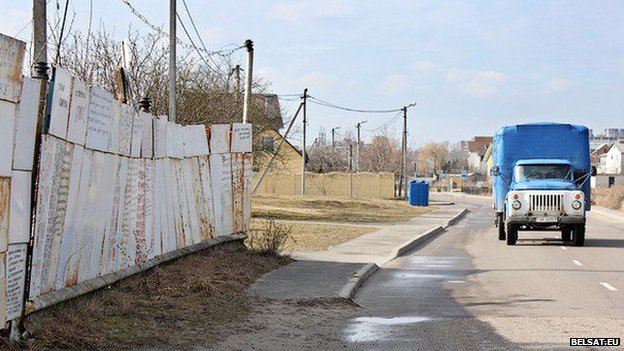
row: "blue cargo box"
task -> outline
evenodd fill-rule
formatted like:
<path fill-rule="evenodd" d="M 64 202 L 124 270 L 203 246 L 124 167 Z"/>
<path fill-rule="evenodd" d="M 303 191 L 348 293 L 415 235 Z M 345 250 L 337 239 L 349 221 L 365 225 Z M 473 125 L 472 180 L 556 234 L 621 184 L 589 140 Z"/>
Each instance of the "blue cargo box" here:
<path fill-rule="evenodd" d="M 504 212 L 504 201 L 511 182 L 513 169 L 517 161 L 522 160 L 557 159 L 567 159 L 575 170 L 591 171 L 591 166 L 589 148 L 589 133 L 587 127 L 578 125 L 554 123 L 534 123 L 503 127 L 498 130 L 494 138 L 493 164 L 500 168 L 500 176 L 493 177 L 493 199 L 496 212 Z M 590 183 L 588 179 L 583 185 L 581 190 L 585 193 L 586 209 L 589 210 L 591 205 L 590 194 Z"/>

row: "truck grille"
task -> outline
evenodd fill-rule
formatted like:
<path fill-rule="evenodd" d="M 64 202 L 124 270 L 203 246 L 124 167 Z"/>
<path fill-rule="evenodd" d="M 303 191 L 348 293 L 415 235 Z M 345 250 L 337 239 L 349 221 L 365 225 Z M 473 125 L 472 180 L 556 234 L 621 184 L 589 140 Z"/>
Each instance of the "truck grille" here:
<path fill-rule="evenodd" d="M 563 210 L 563 206 L 564 194 L 529 194 L 529 211 L 542 212 L 559 212 Z"/>

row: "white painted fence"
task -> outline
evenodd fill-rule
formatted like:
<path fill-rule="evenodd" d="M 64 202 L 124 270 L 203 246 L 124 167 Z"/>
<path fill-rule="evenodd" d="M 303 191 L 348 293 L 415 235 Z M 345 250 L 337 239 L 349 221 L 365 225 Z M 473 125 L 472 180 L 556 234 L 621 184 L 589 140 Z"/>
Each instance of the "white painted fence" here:
<path fill-rule="evenodd" d="M 134 266 L 140 265 L 161 255 L 220 236 L 245 232 L 249 228 L 252 169 L 251 146 L 251 128 L 250 124 L 212 125 L 208 139 L 204 125 L 183 126 L 168 122 L 165 116 L 155 117 L 114 101 L 113 95 L 97 87 L 89 87 L 61 68 L 54 68 L 48 89 L 45 130 L 41 138 L 35 212 L 31 214 L 31 196 L 38 104 L 42 81 L 20 76 L 24 44 L 16 40 L 0 35 L 0 329 L 9 321 L 20 316 L 26 295 L 29 306 L 47 294 Z M 32 258 L 28 260 L 28 246 L 32 244 Z M 28 270 L 30 274 L 29 285 L 25 286 Z"/>

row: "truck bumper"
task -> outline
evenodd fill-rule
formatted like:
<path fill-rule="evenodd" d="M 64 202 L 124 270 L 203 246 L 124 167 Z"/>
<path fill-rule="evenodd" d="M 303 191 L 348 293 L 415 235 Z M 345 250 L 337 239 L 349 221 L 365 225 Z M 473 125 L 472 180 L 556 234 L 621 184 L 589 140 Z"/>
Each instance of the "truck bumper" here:
<path fill-rule="evenodd" d="M 570 216 L 558 217 L 553 221 L 541 221 L 540 217 L 508 217 L 506 221 L 510 224 L 519 225 L 559 225 L 557 226 L 565 225 L 569 225 L 586 224 L 586 218 L 579 216 Z"/>

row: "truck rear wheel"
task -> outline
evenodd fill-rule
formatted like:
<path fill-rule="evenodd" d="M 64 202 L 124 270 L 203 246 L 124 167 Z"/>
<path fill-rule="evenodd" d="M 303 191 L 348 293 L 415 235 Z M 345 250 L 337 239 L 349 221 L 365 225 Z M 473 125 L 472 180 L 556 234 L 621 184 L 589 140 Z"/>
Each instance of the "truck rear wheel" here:
<path fill-rule="evenodd" d="M 585 234 L 585 225 L 583 224 L 579 224 L 574 227 L 573 232 L 573 242 L 574 246 L 584 246 Z"/>
<path fill-rule="evenodd" d="M 506 240 L 505 224 L 502 213 L 498 214 L 497 215 L 497 219 L 498 235 L 498 239 L 502 241 Z"/>
<path fill-rule="evenodd" d="M 572 229 L 570 228 L 562 228 L 561 231 L 561 235 L 562 241 L 567 242 L 571 241 L 572 237 Z"/>
<path fill-rule="evenodd" d="M 516 225 L 510 224 L 507 227 L 507 245 L 515 245 L 517 241 L 518 235 L 518 228 Z"/>

